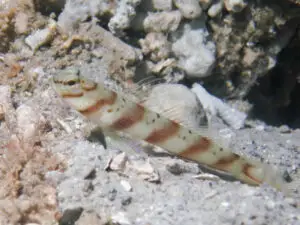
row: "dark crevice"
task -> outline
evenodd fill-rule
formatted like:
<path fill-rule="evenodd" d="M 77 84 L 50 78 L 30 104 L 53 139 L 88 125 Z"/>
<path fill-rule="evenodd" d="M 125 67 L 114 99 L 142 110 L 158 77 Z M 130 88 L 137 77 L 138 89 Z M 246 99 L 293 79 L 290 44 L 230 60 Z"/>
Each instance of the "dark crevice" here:
<path fill-rule="evenodd" d="M 277 65 L 267 74 L 257 80 L 257 85 L 252 88 L 248 95 L 248 99 L 254 106 L 251 114 L 252 117 L 260 119 L 271 125 L 279 126 L 285 124 L 293 128 L 300 128 L 300 41 L 299 35 L 295 35 L 285 49 L 280 52 L 277 58 Z"/>

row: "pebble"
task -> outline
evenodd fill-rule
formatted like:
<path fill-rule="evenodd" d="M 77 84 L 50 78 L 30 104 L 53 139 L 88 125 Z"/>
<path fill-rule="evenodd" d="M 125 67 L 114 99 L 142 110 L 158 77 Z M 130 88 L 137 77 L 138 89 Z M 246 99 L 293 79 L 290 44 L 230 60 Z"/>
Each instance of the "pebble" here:
<path fill-rule="evenodd" d="M 152 0 L 150 1 L 144 1 L 146 2 L 150 2 L 155 10 L 167 11 L 171 11 L 172 9 L 172 0 Z"/>
<path fill-rule="evenodd" d="M 149 13 L 148 15 L 143 22 L 143 26 L 145 31 L 150 32 L 171 32 L 177 30 L 182 19 L 182 15 L 181 15 L 180 11 L 176 10 L 175 11 L 165 12 Z"/>
<path fill-rule="evenodd" d="M 129 182 L 125 180 L 121 180 L 120 183 L 124 189 L 124 190 L 128 192 L 132 191 L 132 187 Z"/>
<path fill-rule="evenodd" d="M 208 11 L 208 15 L 213 18 L 220 14 L 223 8 L 223 1 L 218 1 L 212 5 L 211 6 Z"/>
<path fill-rule="evenodd" d="M 194 176 L 194 178 L 201 180 L 205 180 L 216 181 L 221 179 L 217 176 L 212 174 L 205 173 L 201 174 Z"/>
<path fill-rule="evenodd" d="M 0 106 L 0 121 L 4 119 L 5 115 L 5 112 L 4 107 L 1 103 Z"/>
<path fill-rule="evenodd" d="M 280 133 L 285 133 L 283 134 L 291 133 L 291 129 L 286 125 L 283 125 L 279 127 Z"/>
<path fill-rule="evenodd" d="M 128 160 L 128 158 L 125 152 L 123 152 L 121 153 L 114 157 L 115 158 L 110 159 L 105 169 L 105 170 L 109 170 L 116 171 L 124 170 L 125 167 Z"/>
<path fill-rule="evenodd" d="M 6 113 L 8 109 L 12 107 L 11 94 L 11 90 L 10 86 L 6 85 L 1 85 L 0 88 L 0 120 L 3 120 Z"/>
<path fill-rule="evenodd" d="M 132 197 L 130 196 L 125 196 L 127 197 L 123 197 L 121 201 L 121 204 L 124 206 L 129 205 L 131 203 L 132 199 Z"/>
<path fill-rule="evenodd" d="M 259 125 L 254 128 L 259 131 L 264 131 L 265 127 L 264 125 Z"/>
<path fill-rule="evenodd" d="M 149 32 L 144 39 L 139 40 L 139 43 L 142 48 L 142 52 L 146 55 L 150 55 L 150 59 L 155 62 L 157 62 L 168 57 L 171 51 L 171 45 L 168 41 L 167 37 L 162 33 L 154 32 Z"/>
<path fill-rule="evenodd" d="M 28 105 L 24 104 L 23 104 L 16 110 L 17 124 L 17 128 L 19 137 L 22 137 L 24 141 L 25 140 L 31 141 L 35 140 L 39 133 L 39 127 L 41 127 L 46 122 L 44 117 L 38 112 L 38 110 Z"/>
<path fill-rule="evenodd" d="M 184 17 L 188 19 L 194 19 L 200 17 L 202 10 L 197 0 L 175 0 L 173 1 L 175 5 L 180 11 L 183 16 Z"/>
<path fill-rule="evenodd" d="M 54 36 L 56 29 L 56 22 L 52 20 L 51 20 L 49 25 L 46 28 L 37 30 L 27 37 L 25 39 L 25 43 L 34 51 L 35 51 L 40 47 L 50 42 Z"/>
<path fill-rule="evenodd" d="M 243 0 L 224 0 L 225 8 L 228 10 L 226 11 L 233 12 L 241 12 L 247 5 L 247 3 Z"/>
<path fill-rule="evenodd" d="M 205 10 L 209 8 L 214 1 L 215 0 L 199 0 L 199 2 L 201 6 L 202 9 Z"/>
<path fill-rule="evenodd" d="M 221 100 L 214 96 L 208 93 L 200 84 L 196 83 L 194 83 L 192 89 L 191 89 L 196 95 L 206 111 L 212 116 L 216 116 L 217 115 L 229 125 L 233 128 L 237 130 L 241 128 L 245 125 L 245 121 L 248 115 L 244 113 L 239 111 L 238 110 L 231 107 L 227 104 Z"/>
<path fill-rule="evenodd" d="M 188 77 L 198 78 L 202 78 L 207 77 L 211 75 L 211 71 L 215 62 L 215 52 L 216 46 L 211 40 L 204 19 L 199 19 L 185 24 L 178 29 L 173 35 L 175 40 L 172 45 L 172 50 L 176 57 L 179 59 L 178 62 L 179 67 L 183 69 Z"/>
<path fill-rule="evenodd" d="M 113 224 L 131 225 L 132 224 L 127 217 L 126 213 L 124 212 L 119 212 L 116 214 L 112 215 L 111 219 L 112 219 Z"/>
<path fill-rule="evenodd" d="M 94 225 L 105 224 L 101 219 L 101 218 L 97 213 L 93 211 L 89 211 L 85 210 L 81 215 L 80 218 L 76 221 L 76 225 Z"/>
<path fill-rule="evenodd" d="M 73 224 L 78 220 L 81 215 L 83 211 L 83 208 L 81 207 L 77 207 L 75 208 L 67 209 L 64 211 L 62 216 L 59 222 L 59 224 Z"/>
<path fill-rule="evenodd" d="M 67 123 L 62 120 L 58 118 L 56 120 L 57 122 L 63 130 L 65 130 L 68 134 L 72 133 L 72 129 Z"/>

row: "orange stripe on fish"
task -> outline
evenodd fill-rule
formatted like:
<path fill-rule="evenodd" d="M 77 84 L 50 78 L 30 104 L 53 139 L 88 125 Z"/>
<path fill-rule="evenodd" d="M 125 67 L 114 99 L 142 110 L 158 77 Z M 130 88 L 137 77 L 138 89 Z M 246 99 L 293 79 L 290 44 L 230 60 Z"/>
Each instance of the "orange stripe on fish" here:
<path fill-rule="evenodd" d="M 112 94 L 109 98 L 105 99 L 101 99 L 97 101 L 94 105 L 92 105 L 85 109 L 79 110 L 79 112 L 86 116 L 95 112 L 101 109 L 103 106 L 108 105 L 113 105 L 115 103 L 117 96 L 118 95 L 114 92 L 112 92 Z"/>
<path fill-rule="evenodd" d="M 74 98 L 81 97 L 85 94 L 82 92 L 78 92 L 80 93 L 70 93 L 62 94 L 62 97 L 65 98 Z"/>
<path fill-rule="evenodd" d="M 161 143 L 173 136 L 177 134 L 180 128 L 179 124 L 175 123 L 174 121 L 170 121 L 170 122 L 166 127 L 156 130 L 152 131 L 148 137 L 144 139 L 146 141 L 152 144 L 154 144 Z"/>
<path fill-rule="evenodd" d="M 236 161 L 240 159 L 240 156 L 236 154 L 232 154 L 232 155 L 226 157 L 220 158 L 217 162 L 212 165 L 212 167 L 222 170 L 228 170 L 226 169 Z"/>
<path fill-rule="evenodd" d="M 111 128 L 118 130 L 120 130 L 127 129 L 131 127 L 135 124 L 143 120 L 145 112 L 144 107 L 138 104 L 132 109 L 133 110 L 128 112 L 116 121 L 111 125 Z"/>
<path fill-rule="evenodd" d="M 179 156 L 186 158 L 190 158 L 196 154 L 197 154 L 208 151 L 212 143 L 207 137 L 200 137 L 198 141 L 194 144 L 190 146 L 184 150 L 180 153 L 179 152 Z"/>
<path fill-rule="evenodd" d="M 243 170 L 242 170 L 245 175 L 252 180 L 258 184 L 263 182 L 261 181 L 263 180 L 258 179 L 253 176 L 252 176 L 250 171 L 253 167 L 253 166 L 247 163 L 247 165 L 246 163 L 243 167 Z"/>

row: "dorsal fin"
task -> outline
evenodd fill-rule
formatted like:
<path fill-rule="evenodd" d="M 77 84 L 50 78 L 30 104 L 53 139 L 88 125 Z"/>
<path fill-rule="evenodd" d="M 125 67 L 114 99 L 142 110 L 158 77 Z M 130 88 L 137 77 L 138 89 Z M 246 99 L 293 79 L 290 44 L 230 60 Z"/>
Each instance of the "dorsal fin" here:
<path fill-rule="evenodd" d="M 125 90 L 126 94 L 133 96 L 137 101 L 138 102 L 142 104 L 148 97 L 151 91 L 155 86 L 166 82 L 167 81 L 162 78 L 155 77 L 151 76 L 145 77 L 147 78 L 142 79 L 135 83 L 132 82 L 128 84 L 128 88 L 126 89 Z"/>
<path fill-rule="evenodd" d="M 131 79 L 121 83 L 115 80 L 109 79 L 106 84 L 107 87 L 112 90 L 123 96 L 125 96 L 131 100 L 132 101 L 141 104 L 148 98 L 149 94 L 153 88 L 154 87 L 162 83 L 165 83 L 166 81 L 165 79 L 152 76 L 147 77 L 136 82 L 135 82 Z"/>
<path fill-rule="evenodd" d="M 189 90 L 186 86 L 179 84 L 158 84 L 153 88 L 147 97 L 142 104 L 146 107 L 157 113 L 161 114 L 167 118 L 175 121 L 186 127 L 192 128 L 196 128 L 202 125 L 207 126 L 205 114 L 202 110 L 201 105 L 194 93 Z"/>

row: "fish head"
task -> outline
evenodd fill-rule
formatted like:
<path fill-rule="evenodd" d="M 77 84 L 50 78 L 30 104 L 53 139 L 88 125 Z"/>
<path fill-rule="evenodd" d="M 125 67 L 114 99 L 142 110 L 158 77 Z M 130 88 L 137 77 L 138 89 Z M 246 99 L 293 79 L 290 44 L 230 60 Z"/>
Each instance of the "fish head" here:
<path fill-rule="evenodd" d="M 97 83 L 94 82 L 84 77 L 79 74 L 79 70 L 75 68 L 68 68 L 68 69 L 60 71 L 55 75 L 54 75 L 52 81 L 53 79 L 54 88 L 59 95 L 64 98 L 71 97 L 80 97 L 84 95 L 84 93 L 94 89 L 97 87 Z"/>
<path fill-rule="evenodd" d="M 71 67 L 60 71 L 52 77 L 53 86 L 58 95 L 64 99 L 69 105 L 78 111 L 84 114 L 88 114 L 92 112 L 96 112 L 100 113 L 100 109 L 102 109 L 104 105 L 112 104 L 115 101 L 116 95 L 115 93 L 105 88 L 104 84 L 97 83 L 81 75 L 78 69 Z"/>

